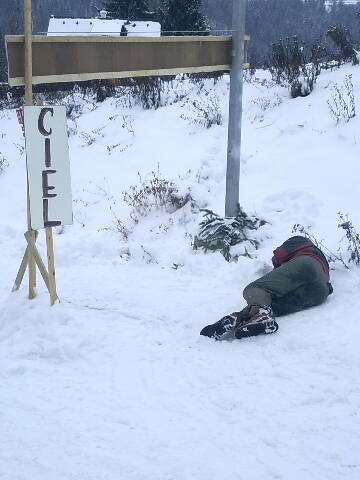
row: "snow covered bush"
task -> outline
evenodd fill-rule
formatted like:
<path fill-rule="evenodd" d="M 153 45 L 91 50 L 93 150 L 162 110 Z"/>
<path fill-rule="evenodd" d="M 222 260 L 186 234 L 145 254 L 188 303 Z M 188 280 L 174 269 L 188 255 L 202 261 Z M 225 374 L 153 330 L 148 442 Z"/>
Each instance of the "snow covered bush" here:
<path fill-rule="evenodd" d="M 209 80 L 212 80 L 213 84 L 215 85 L 224 77 L 225 71 L 215 71 L 213 72 L 203 72 L 191 74 L 187 74 L 186 76 L 190 81 L 192 83 L 196 85 L 201 89 L 205 86 L 205 82 Z"/>
<path fill-rule="evenodd" d="M 290 94 L 292 98 L 303 97 L 310 95 L 314 88 L 318 75 L 316 66 L 313 64 L 306 64 L 302 69 L 301 74 L 291 83 L 290 88 Z"/>
<path fill-rule="evenodd" d="M 133 115 L 122 115 L 122 122 L 121 127 L 128 132 L 131 136 L 135 136 L 135 131 L 133 123 L 134 119 Z"/>
<path fill-rule="evenodd" d="M 23 104 L 24 88 L 22 87 L 15 87 L 11 88 L 6 84 L 0 82 L 0 110 L 20 108 Z"/>
<path fill-rule="evenodd" d="M 184 206 L 189 202 L 194 202 L 189 191 L 184 194 L 180 193 L 178 188 L 175 183 L 162 177 L 158 169 L 155 173 L 153 170 L 151 177 L 143 182 L 140 176 L 140 185 L 134 185 L 130 186 L 129 190 L 123 192 L 123 200 L 132 208 L 131 217 L 137 224 L 140 217 L 145 217 L 155 210 L 161 210 L 169 213 L 173 213 Z"/>
<path fill-rule="evenodd" d="M 253 99 L 250 103 L 249 114 L 252 122 L 257 122 L 255 121 L 263 122 L 266 111 L 270 110 L 279 106 L 282 104 L 283 100 L 277 93 L 273 93 L 275 94 L 260 97 Z"/>
<path fill-rule="evenodd" d="M 117 211 L 117 200 L 112 197 L 108 197 L 110 204 L 110 209 L 113 219 L 111 223 L 98 230 L 116 233 L 122 244 L 119 251 L 121 258 L 127 261 L 134 259 L 140 259 L 146 263 L 163 263 L 169 265 L 177 264 L 177 268 L 181 265 L 183 250 L 189 251 L 189 239 L 193 239 L 191 231 L 195 224 L 198 208 L 190 193 L 190 189 L 184 187 L 183 189 L 174 182 L 163 177 L 158 170 L 152 172 L 146 180 L 142 180 L 139 174 L 139 184 L 131 186 L 122 192 L 122 199 L 129 208 L 127 213 L 119 215 Z M 171 246 L 176 237 L 180 250 L 175 252 L 166 246 Z"/>
<path fill-rule="evenodd" d="M 100 131 L 103 129 L 94 129 L 89 133 L 85 132 L 81 132 L 80 136 L 84 142 L 82 146 L 85 147 L 85 146 L 89 146 L 95 143 L 98 137 L 102 137 L 105 135 Z"/>
<path fill-rule="evenodd" d="M 278 106 L 282 103 L 282 99 L 276 92 L 272 97 L 268 96 L 255 98 L 250 102 L 260 107 L 261 110 L 264 111 L 271 109 Z"/>
<path fill-rule="evenodd" d="M 331 115 L 336 119 L 336 122 L 338 122 L 342 119 L 348 122 L 352 118 L 356 117 L 356 109 L 355 104 L 354 89 L 352 81 L 352 75 L 346 75 L 343 86 L 340 86 L 336 83 L 333 84 L 332 89 L 332 94 L 330 98 L 327 102 L 330 110 Z"/>
<path fill-rule="evenodd" d="M 119 216 L 115 213 L 114 208 L 110 205 L 110 210 L 114 218 L 114 222 L 115 230 L 119 233 L 121 237 L 125 242 L 128 241 L 129 237 L 131 233 L 131 230 Z M 105 230 L 110 230 L 110 228 L 106 228 Z"/>
<path fill-rule="evenodd" d="M 273 79 L 277 84 L 282 85 L 289 86 L 290 90 L 290 94 L 292 98 L 303 97 L 307 96 L 312 92 L 318 76 L 321 71 L 321 63 L 323 48 L 320 42 L 315 42 L 311 48 L 311 54 L 307 54 L 304 46 L 298 40 L 297 36 L 292 37 L 273 43 L 271 47 L 271 51 L 268 57 L 267 64 Z"/>
<path fill-rule="evenodd" d="M 0 174 L 4 172 L 4 171 L 9 165 L 8 161 L 6 159 L 2 153 L 0 151 Z"/>
<path fill-rule="evenodd" d="M 92 83 L 92 88 L 94 92 L 96 103 L 100 103 L 104 102 L 107 98 L 113 97 L 115 93 L 115 89 L 114 85 L 110 82 L 105 80 L 94 80 L 90 83 Z"/>
<path fill-rule="evenodd" d="M 129 79 L 130 85 L 130 91 L 132 96 L 136 103 L 140 104 L 145 110 L 152 109 L 158 109 L 161 105 L 161 95 L 164 89 L 165 85 L 160 77 L 140 77 L 138 78 Z"/>
<path fill-rule="evenodd" d="M 353 46 L 350 38 L 350 34 L 349 30 L 340 25 L 336 25 L 329 28 L 327 32 L 328 37 L 335 43 L 339 50 L 339 60 L 346 62 L 351 61 L 355 65 L 359 64 L 358 53 Z"/>
<path fill-rule="evenodd" d="M 178 75 L 176 78 L 166 83 L 166 88 L 162 96 L 162 106 L 171 105 L 183 101 L 189 94 L 189 83 L 191 80 L 184 75 Z"/>
<path fill-rule="evenodd" d="M 222 125 L 222 114 L 219 102 L 219 97 L 213 92 L 206 91 L 199 98 L 191 99 L 187 99 L 181 107 L 188 109 L 188 113 L 184 113 L 179 116 L 183 119 L 186 120 L 191 124 L 202 126 L 208 129 L 215 125 Z"/>
<path fill-rule="evenodd" d="M 203 210 L 204 214 L 204 218 L 200 224 L 200 230 L 198 234 L 194 239 L 194 249 L 203 249 L 205 252 L 210 251 L 220 251 L 224 257 L 228 262 L 237 260 L 239 256 L 250 256 L 247 249 L 247 245 L 257 249 L 259 244 L 259 240 L 249 236 L 250 231 L 256 230 L 268 222 L 256 217 L 249 217 L 240 207 L 236 217 L 226 218 L 221 217 L 212 211 L 207 209 Z M 244 248 L 243 253 L 231 252 L 232 247 L 244 243 Z"/>
<path fill-rule="evenodd" d="M 135 136 L 135 129 L 133 123 L 134 117 L 131 115 L 122 115 L 121 121 L 118 120 L 121 115 L 116 115 L 109 117 L 110 122 L 116 120 L 117 124 L 121 125 L 122 131 L 124 135 L 121 142 L 118 142 L 114 144 L 110 144 L 106 146 L 107 151 L 109 155 L 116 151 L 116 153 L 121 153 L 129 149 L 133 144 L 131 139 Z M 101 136 L 101 130 L 103 129 L 99 129 Z"/>
<path fill-rule="evenodd" d="M 349 262 L 353 262 L 358 265 L 360 264 L 360 235 L 355 229 L 352 223 L 349 219 L 347 215 L 343 215 L 343 214 L 339 212 L 339 222 L 338 227 L 345 230 L 346 238 L 348 242 L 347 250 L 349 254 Z"/>
<path fill-rule="evenodd" d="M 136 105 L 140 105 L 144 110 L 155 109 L 181 101 L 188 95 L 188 83 L 184 76 L 165 76 L 161 77 L 150 77 L 121 79 L 120 83 L 116 88 L 117 105 L 127 108 L 132 108 Z"/>
<path fill-rule="evenodd" d="M 360 265 L 360 233 L 357 232 L 351 220 L 349 220 L 348 215 L 345 215 L 340 212 L 338 214 L 338 228 L 345 230 L 345 237 L 340 242 L 337 254 L 333 253 L 324 243 L 323 240 L 319 240 L 311 231 L 311 227 L 306 228 L 300 224 L 294 225 L 292 232 L 295 233 L 299 233 L 308 238 L 319 248 L 320 248 L 326 257 L 329 264 L 339 262 L 347 269 L 349 269 L 347 263 L 353 262 L 357 265 Z M 344 259 L 342 253 L 341 244 L 345 238 L 347 241 L 347 251 L 349 255 L 348 259 Z"/>
<path fill-rule="evenodd" d="M 288 83 L 291 84 L 300 74 L 301 66 L 305 64 L 304 53 L 304 47 L 299 43 L 298 39 L 295 35 L 294 37 L 285 39 L 285 41 L 281 39 L 279 41 L 272 44 L 269 56 L 267 62 L 270 72 L 274 81 L 278 84 Z"/>

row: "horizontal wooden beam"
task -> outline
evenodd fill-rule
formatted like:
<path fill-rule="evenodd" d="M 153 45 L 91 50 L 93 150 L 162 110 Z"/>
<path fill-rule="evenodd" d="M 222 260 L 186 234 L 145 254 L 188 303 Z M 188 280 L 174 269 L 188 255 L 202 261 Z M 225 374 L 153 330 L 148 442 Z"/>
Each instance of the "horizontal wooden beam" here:
<path fill-rule="evenodd" d="M 146 37 L 103 37 L 65 36 L 53 37 L 33 36 L 33 84 L 82 81 L 97 79 L 109 79 L 131 77 L 171 75 L 181 73 L 209 72 L 213 71 L 230 70 L 232 61 L 232 36 Z M 24 36 L 6 36 L 9 78 L 10 86 L 24 85 Z M 249 37 L 245 37 L 245 42 L 249 42 Z"/>
<path fill-rule="evenodd" d="M 185 72 L 184 72 L 184 68 L 172 69 L 168 69 L 135 71 L 119 72 L 105 72 L 81 74 L 71 74 L 51 76 L 38 76 L 33 77 L 33 85 L 48 83 L 77 82 L 101 79 L 114 79 L 140 77 L 174 75 L 184 73 L 201 73 L 230 70 L 230 65 L 220 65 L 222 66 L 213 67 L 203 66 L 205 67 L 187 68 Z M 12 78 L 10 86 L 20 86 L 24 84 L 24 79 L 21 77 L 17 78 Z"/>
<path fill-rule="evenodd" d="M 233 38 L 230 36 L 174 36 L 152 37 L 126 37 L 104 36 L 93 36 L 89 35 L 77 36 L 73 35 L 65 36 L 49 36 L 33 35 L 33 43 L 88 43 L 89 41 L 97 43 L 169 43 L 173 42 L 180 43 L 192 42 L 196 41 L 201 42 L 229 42 Z M 9 43 L 24 43 L 24 35 L 6 35 L 6 41 Z M 245 36 L 245 41 L 249 41 L 251 36 Z"/>

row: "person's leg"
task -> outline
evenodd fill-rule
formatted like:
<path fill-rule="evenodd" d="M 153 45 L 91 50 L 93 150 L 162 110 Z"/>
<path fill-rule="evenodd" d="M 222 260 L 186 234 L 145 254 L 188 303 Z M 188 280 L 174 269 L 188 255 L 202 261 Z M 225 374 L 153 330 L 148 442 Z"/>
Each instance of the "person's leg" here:
<path fill-rule="evenodd" d="M 318 261 L 310 257 L 297 257 L 248 285 L 244 291 L 244 297 L 248 304 L 241 312 L 236 312 L 223 318 L 217 322 L 204 328 L 199 334 L 221 340 L 231 334 L 238 338 L 266 333 L 267 334 L 277 332 L 278 326 L 273 316 L 272 308 L 276 316 L 288 314 L 321 303 L 328 295 L 327 277 Z M 258 320 L 253 321 L 256 315 Z"/>
<path fill-rule="evenodd" d="M 235 337 L 239 339 L 250 336 L 275 333 L 278 329 L 278 325 L 275 320 L 276 316 L 291 313 L 321 302 L 326 298 L 325 293 L 328 288 L 326 283 L 327 277 L 320 264 L 317 260 L 310 257 L 301 256 L 293 259 L 247 286 L 244 291 L 244 297 L 250 308 L 250 318 L 247 323 L 235 325 Z"/>
<path fill-rule="evenodd" d="M 314 306 L 319 305 L 325 301 L 329 294 L 329 290 L 327 284 L 318 282 L 313 282 L 300 287 L 281 298 L 273 300 L 271 305 L 275 316 L 279 316 L 297 312 Z"/>
<path fill-rule="evenodd" d="M 265 305 L 274 307 L 283 314 L 287 311 L 285 306 L 288 305 L 290 310 L 292 300 L 295 301 L 299 308 L 303 304 L 305 308 L 320 303 L 325 299 L 328 293 L 327 281 L 327 277 L 320 263 L 314 258 L 307 256 L 300 256 L 289 261 L 248 285 L 244 290 L 243 295 L 249 305 Z"/>

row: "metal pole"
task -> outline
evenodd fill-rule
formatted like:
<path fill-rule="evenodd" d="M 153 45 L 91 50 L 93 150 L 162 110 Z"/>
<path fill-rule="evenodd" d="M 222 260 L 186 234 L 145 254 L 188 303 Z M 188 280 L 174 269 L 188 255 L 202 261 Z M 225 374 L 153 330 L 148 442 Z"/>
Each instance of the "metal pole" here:
<path fill-rule="evenodd" d="M 228 129 L 228 143 L 227 162 L 226 185 L 225 215 L 229 217 L 235 217 L 238 213 L 240 173 L 241 138 L 242 118 L 242 104 L 243 82 L 244 49 L 245 29 L 246 0 L 233 0 L 233 36 L 232 67 L 230 77 L 229 124 Z"/>
<path fill-rule="evenodd" d="M 33 106 L 33 96 L 32 73 L 32 0 L 24 0 L 24 26 L 25 58 L 25 106 Z M 33 255 L 29 252 L 28 258 L 29 280 L 29 299 L 35 298 L 36 294 L 36 264 Z M 27 180 L 27 217 L 28 229 L 34 241 L 36 241 L 36 233 L 31 228 L 30 206 L 29 197 L 29 185 Z"/>

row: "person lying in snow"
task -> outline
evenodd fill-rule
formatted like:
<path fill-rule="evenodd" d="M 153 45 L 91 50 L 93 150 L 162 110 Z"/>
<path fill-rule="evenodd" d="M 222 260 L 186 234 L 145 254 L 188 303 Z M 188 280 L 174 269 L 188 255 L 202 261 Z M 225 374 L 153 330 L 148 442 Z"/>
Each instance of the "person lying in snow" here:
<path fill-rule="evenodd" d="M 274 270 L 251 283 L 244 290 L 243 295 L 248 305 L 242 311 L 233 313 L 224 317 L 213 325 L 206 326 L 199 334 L 219 340 L 232 335 L 239 339 L 252 336 L 275 333 L 279 328 L 275 318 L 279 316 L 297 312 L 307 308 L 321 304 L 334 291 L 329 281 L 329 266 L 325 256 L 308 238 L 301 236 L 294 236 L 285 241 L 282 245 L 274 250 L 274 255 L 272 259 Z"/>

